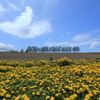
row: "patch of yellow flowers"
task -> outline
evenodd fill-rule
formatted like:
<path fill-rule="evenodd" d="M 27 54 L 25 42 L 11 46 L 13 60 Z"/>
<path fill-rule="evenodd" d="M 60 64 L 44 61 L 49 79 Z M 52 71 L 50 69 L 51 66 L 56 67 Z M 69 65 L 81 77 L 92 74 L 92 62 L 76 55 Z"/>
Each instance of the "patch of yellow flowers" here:
<path fill-rule="evenodd" d="M 27 61 L 27 60 L 23 62 L 18 61 L 12 62 L 0 61 L 0 100 L 100 100 L 100 62 L 92 62 L 82 61 L 84 62 L 73 61 L 65 57 L 53 62 L 42 60 L 35 62 L 37 61 Z M 66 62 L 68 61 L 69 63 Z M 3 62 L 3 66 L 2 64 Z"/>

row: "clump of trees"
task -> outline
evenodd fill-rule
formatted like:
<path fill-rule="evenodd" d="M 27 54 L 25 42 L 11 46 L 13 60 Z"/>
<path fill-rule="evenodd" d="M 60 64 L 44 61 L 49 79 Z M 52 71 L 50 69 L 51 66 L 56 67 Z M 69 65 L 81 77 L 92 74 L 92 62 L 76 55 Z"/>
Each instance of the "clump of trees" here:
<path fill-rule="evenodd" d="M 11 50 L 8 52 L 17 52 L 19 51 Z"/>
<path fill-rule="evenodd" d="M 79 46 L 73 46 L 75 47 L 68 46 L 64 47 L 66 46 L 61 47 L 63 46 L 55 46 L 47 47 L 49 46 L 40 47 L 40 48 L 36 46 L 28 46 L 26 50 L 25 51 L 25 52 L 34 52 L 38 53 L 36 52 L 47 53 L 61 53 L 74 52 L 79 52 L 80 50 Z M 20 52 L 24 52 L 24 51 L 23 49 L 22 48 Z"/>

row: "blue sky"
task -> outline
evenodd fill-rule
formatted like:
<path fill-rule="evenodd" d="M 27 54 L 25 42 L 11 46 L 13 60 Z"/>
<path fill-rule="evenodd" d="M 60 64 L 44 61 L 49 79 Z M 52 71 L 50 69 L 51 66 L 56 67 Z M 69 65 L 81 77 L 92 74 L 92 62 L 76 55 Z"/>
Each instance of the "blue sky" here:
<path fill-rule="evenodd" d="M 81 50 L 79 51 L 82 52 L 100 52 L 100 0 L 0 0 L 0 51 L 18 50 L 19 52 L 23 47 L 24 51 L 28 46 L 36 46 L 40 47 L 47 46 L 79 46 Z"/>

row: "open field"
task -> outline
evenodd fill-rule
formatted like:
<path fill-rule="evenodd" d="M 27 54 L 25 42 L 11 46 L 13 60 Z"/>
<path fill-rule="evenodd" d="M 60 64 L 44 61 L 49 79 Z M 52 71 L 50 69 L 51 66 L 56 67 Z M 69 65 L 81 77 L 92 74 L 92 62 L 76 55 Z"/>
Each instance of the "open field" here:
<path fill-rule="evenodd" d="M 0 60 L 4 60 L 0 62 L 0 100 L 100 100 L 100 53 L 18 53 L 4 52 L 0 52 Z M 77 59 L 90 59 L 92 58 L 96 58 L 93 60 L 80 60 L 80 61 Z M 53 60 L 49 61 L 49 59 L 51 55 L 55 59 Z M 41 59 L 43 56 L 46 60 Z M 35 59 L 39 59 L 40 60 L 35 60 Z M 20 59 L 19 61 L 17 60 Z"/>
<path fill-rule="evenodd" d="M 55 60 L 60 59 L 62 57 L 67 57 L 73 60 L 83 59 L 90 58 L 88 57 L 94 58 L 98 56 L 99 58 L 100 56 L 100 52 L 94 53 L 95 52 L 91 53 L 21 53 L 7 52 L 0 52 L 0 60 L 13 60 L 22 59 L 20 60 L 29 59 L 33 59 L 33 60 L 42 58 L 43 56 L 46 60 L 50 60 L 49 59 L 51 55 L 54 59 Z"/>
<path fill-rule="evenodd" d="M 65 57 L 55 61 L 39 60 L 25 60 L 24 62 L 20 61 L 9 61 L 3 60 L 5 61 L 0 61 L 0 100 L 100 100 L 100 61 L 96 60 L 88 61 L 82 60 L 84 61 L 74 61 Z"/>

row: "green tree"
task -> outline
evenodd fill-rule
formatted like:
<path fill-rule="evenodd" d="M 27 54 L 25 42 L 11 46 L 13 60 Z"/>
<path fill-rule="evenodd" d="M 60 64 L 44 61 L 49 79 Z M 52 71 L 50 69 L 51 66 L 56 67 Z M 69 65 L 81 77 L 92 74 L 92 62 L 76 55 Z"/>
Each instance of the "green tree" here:
<path fill-rule="evenodd" d="M 24 52 L 24 51 L 23 47 L 20 51 L 20 52 Z"/>

